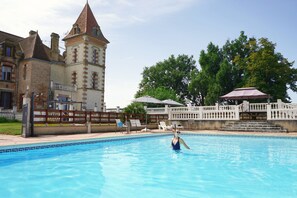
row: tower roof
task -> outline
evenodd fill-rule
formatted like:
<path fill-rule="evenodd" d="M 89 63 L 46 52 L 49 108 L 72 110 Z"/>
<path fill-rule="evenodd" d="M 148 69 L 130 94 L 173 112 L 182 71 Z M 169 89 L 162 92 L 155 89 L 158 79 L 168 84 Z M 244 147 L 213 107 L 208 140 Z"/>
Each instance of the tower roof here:
<path fill-rule="evenodd" d="M 104 36 L 97 22 L 89 5 L 88 2 L 87 2 L 71 30 L 68 34 L 63 40 L 67 40 L 67 39 L 80 35 L 88 34 L 86 35 L 94 37 L 104 42 L 105 43 L 109 43 L 109 42 Z"/>

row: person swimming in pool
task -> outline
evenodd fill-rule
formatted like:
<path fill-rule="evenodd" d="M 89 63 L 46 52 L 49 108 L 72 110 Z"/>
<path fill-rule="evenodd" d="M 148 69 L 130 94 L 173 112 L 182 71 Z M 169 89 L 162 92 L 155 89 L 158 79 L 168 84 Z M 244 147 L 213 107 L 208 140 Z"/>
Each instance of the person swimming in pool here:
<path fill-rule="evenodd" d="M 191 149 L 189 147 L 182 138 L 179 137 L 180 133 L 180 131 L 175 131 L 174 133 L 174 137 L 172 139 L 171 145 L 173 150 L 180 150 L 181 148 L 180 149 L 180 144 L 183 144 L 187 149 Z"/>

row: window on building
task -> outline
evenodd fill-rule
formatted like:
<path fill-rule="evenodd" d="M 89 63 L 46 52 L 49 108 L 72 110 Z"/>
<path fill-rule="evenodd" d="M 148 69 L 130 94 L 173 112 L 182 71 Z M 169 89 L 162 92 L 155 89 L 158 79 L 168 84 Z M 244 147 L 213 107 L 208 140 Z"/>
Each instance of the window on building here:
<path fill-rule="evenodd" d="M 1 80 L 11 81 L 9 80 L 11 80 L 12 68 L 13 67 L 3 65 L 2 67 L 2 71 Z"/>
<path fill-rule="evenodd" d="M 6 47 L 5 55 L 9 57 L 13 56 L 12 55 L 12 48 L 10 47 Z"/>
<path fill-rule="evenodd" d="M 98 51 L 99 50 L 95 49 L 93 51 L 93 62 L 94 64 L 98 64 Z"/>
<path fill-rule="evenodd" d="M 98 76 L 97 72 L 93 72 L 92 74 L 91 87 L 93 89 L 97 89 L 98 87 Z"/>
<path fill-rule="evenodd" d="M 73 25 L 74 34 L 79 34 L 80 33 L 80 29 L 78 25 L 76 24 Z"/>
<path fill-rule="evenodd" d="M 75 48 L 73 52 L 73 62 L 76 63 L 77 63 L 78 53 L 77 48 Z"/>
<path fill-rule="evenodd" d="M 12 107 L 12 93 L 10 92 L 3 91 L 1 92 L 0 93 L 0 107 L 4 108 L 5 109 L 11 109 Z"/>
<path fill-rule="evenodd" d="M 74 72 L 72 72 L 72 85 L 76 85 L 77 83 L 77 74 L 74 70 Z"/>
<path fill-rule="evenodd" d="M 19 100 L 18 105 L 19 107 L 17 108 L 22 109 L 23 107 L 23 102 L 25 94 L 23 94 L 23 93 L 19 95 Z"/>
<path fill-rule="evenodd" d="M 95 36 L 95 37 L 100 35 L 100 31 L 99 27 L 93 27 L 92 32 L 93 36 Z"/>
<path fill-rule="evenodd" d="M 27 65 L 24 65 L 23 70 L 23 80 L 26 80 L 27 72 Z"/>

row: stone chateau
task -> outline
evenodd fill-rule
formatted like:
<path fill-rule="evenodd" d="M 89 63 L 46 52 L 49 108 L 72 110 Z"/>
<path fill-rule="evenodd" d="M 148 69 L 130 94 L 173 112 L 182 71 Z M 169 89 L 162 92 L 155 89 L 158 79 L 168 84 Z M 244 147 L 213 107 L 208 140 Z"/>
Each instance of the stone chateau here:
<path fill-rule="evenodd" d="M 107 45 L 109 42 L 104 36 L 96 20 L 88 3 L 87 2 L 78 18 L 72 26 L 70 32 L 62 39 L 65 43 L 65 50 L 62 56 L 59 49 L 59 35 L 55 33 L 51 33 L 51 46 L 49 47 L 43 44 L 38 32 L 30 31 L 28 37 L 24 38 L 6 32 L 0 31 L 0 110 L 13 109 L 21 111 L 25 94 L 31 96 L 34 91 L 35 108 L 44 108 L 88 110 L 94 110 L 103 111 L 104 107 L 105 67 L 105 58 Z"/>

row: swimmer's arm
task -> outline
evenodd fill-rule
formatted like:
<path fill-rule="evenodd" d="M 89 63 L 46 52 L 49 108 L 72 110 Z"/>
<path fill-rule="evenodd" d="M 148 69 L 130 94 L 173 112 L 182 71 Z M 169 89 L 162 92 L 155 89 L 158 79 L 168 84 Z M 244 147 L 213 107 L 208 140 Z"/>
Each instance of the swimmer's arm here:
<path fill-rule="evenodd" d="M 185 143 L 183 139 L 180 138 L 180 143 L 181 143 L 188 149 L 190 149 L 190 147 Z"/>

